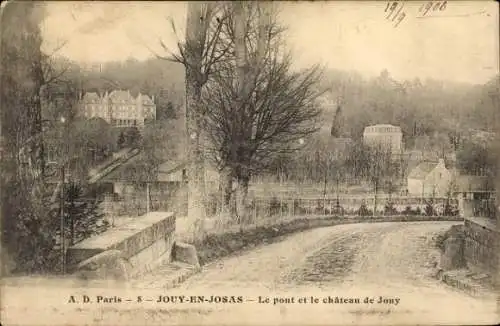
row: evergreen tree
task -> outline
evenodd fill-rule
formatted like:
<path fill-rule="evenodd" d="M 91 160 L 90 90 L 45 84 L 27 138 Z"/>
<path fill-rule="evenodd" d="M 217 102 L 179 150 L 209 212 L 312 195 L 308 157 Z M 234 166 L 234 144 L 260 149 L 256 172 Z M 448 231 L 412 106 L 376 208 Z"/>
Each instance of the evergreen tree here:
<path fill-rule="evenodd" d="M 125 137 L 123 132 L 121 132 L 118 138 L 117 144 L 119 149 L 122 149 L 124 147 L 125 143 Z"/>
<path fill-rule="evenodd" d="M 90 194 L 78 183 L 71 183 L 65 187 L 65 207 L 64 211 L 66 228 L 69 232 L 70 238 L 72 244 L 76 242 L 80 239 L 84 239 L 101 232 L 107 227 L 107 223 L 103 219 L 104 213 L 100 211 L 99 205 L 102 201 L 92 198 L 87 198 L 92 196 L 85 197 Z"/>
<path fill-rule="evenodd" d="M 337 138 L 341 137 L 343 132 L 343 127 L 344 123 L 343 118 L 341 105 L 339 104 L 338 103 L 337 107 L 333 120 L 331 130 L 331 136 Z"/>

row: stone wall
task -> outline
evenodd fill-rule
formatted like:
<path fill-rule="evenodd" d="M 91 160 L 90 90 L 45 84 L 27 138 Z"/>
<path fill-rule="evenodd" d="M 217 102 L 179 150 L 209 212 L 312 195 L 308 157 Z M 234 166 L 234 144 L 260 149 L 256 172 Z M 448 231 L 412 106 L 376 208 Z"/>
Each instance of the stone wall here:
<path fill-rule="evenodd" d="M 465 237 L 465 244 L 464 253 L 466 262 L 468 267 L 473 270 L 477 270 L 488 274 L 492 276 L 496 276 L 498 272 L 498 266 L 499 238 L 500 234 L 494 223 L 492 223 L 485 218 L 467 218 L 464 225 Z"/>
<path fill-rule="evenodd" d="M 105 252 L 120 252 L 120 257 L 126 261 L 127 269 L 127 277 L 133 277 L 153 269 L 158 265 L 166 261 L 170 262 L 172 250 L 175 239 L 175 216 L 173 213 L 161 212 L 153 212 L 136 218 L 132 222 L 109 230 L 97 236 L 85 240 L 69 248 L 67 254 L 68 272 L 74 272 L 78 269 L 84 268 L 86 262 L 92 265 L 92 258 Z"/>

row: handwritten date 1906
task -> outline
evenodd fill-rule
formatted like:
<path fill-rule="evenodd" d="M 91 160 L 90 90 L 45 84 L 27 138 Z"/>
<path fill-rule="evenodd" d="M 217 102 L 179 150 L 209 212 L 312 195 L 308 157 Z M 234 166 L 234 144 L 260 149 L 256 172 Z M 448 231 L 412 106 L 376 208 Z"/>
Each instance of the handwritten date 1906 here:
<path fill-rule="evenodd" d="M 447 1 L 429 1 L 419 7 L 419 12 L 422 16 L 426 16 L 430 11 L 443 11 L 445 10 L 447 5 Z"/>
<path fill-rule="evenodd" d="M 405 4 L 404 1 L 389 1 L 385 7 L 386 19 L 394 23 L 394 27 L 396 27 L 404 20 L 407 15 L 404 9 Z M 447 5 L 447 1 L 428 1 L 421 5 L 418 12 L 419 12 L 420 17 L 428 16 L 431 12 L 440 11 L 444 11 Z"/>

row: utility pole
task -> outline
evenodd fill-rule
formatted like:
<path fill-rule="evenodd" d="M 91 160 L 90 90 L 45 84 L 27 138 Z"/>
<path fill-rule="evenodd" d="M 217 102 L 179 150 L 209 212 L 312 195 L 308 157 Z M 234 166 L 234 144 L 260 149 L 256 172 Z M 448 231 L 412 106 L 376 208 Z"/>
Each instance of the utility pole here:
<path fill-rule="evenodd" d="M 62 164 L 60 169 L 61 179 L 60 203 L 60 227 L 61 249 L 61 270 L 62 274 L 65 274 L 66 267 L 65 246 L 65 226 L 64 215 L 65 213 L 64 208 L 65 200 L 64 195 L 65 191 L 65 171 L 64 164 Z"/>
<path fill-rule="evenodd" d="M 65 204 L 65 178 L 66 180 L 65 171 L 65 160 L 64 155 L 69 155 L 67 139 L 66 119 L 62 116 L 60 120 L 63 125 L 62 128 L 62 137 L 64 144 L 63 149 L 64 147 L 65 153 L 61 151 L 60 168 L 61 181 L 60 200 L 60 222 L 61 252 L 61 271 L 64 275 L 66 271 L 66 248 L 65 223 L 65 212 L 64 208 Z"/>
<path fill-rule="evenodd" d="M 146 182 L 146 213 L 149 213 L 150 211 L 150 189 L 149 182 Z"/>

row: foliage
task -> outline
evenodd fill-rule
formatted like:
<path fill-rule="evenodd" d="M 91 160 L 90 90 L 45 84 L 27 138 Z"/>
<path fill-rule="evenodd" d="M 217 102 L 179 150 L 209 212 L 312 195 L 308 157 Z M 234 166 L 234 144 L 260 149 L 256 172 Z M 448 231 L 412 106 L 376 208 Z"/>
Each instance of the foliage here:
<path fill-rule="evenodd" d="M 58 208 L 57 204 L 49 202 L 49 195 L 46 191 L 45 196 L 37 198 L 29 196 L 24 189 L 15 179 L 3 184 L 4 189 L 9 189 L 9 192 L 2 192 L 2 240 L 5 247 L 13 257 L 16 264 L 16 270 L 24 272 L 47 272 L 52 270 L 54 260 L 58 256 L 53 250 L 55 243 L 55 232 L 59 227 L 57 216 Z"/>
<path fill-rule="evenodd" d="M 26 177 L 36 181 L 44 172 L 45 165 L 42 132 L 42 120 L 40 94 L 44 81 L 42 66 L 42 54 L 40 48 L 42 42 L 39 24 L 43 18 L 43 8 L 40 4 L 33 2 L 18 2 L 5 7 L 2 13 L 1 28 L 1 47 L 2 51 L 0 73 L 1 94 L 0 94 L 2 142 L 5 159 L 13 163 L 9 168 L 14 175 Z M 15 29 L 6 27 L 16 25 Z"/>
<path fill-rule="evenodd" d="M 397 215 L 398 213 L 398 212 L 395 207 L 393 202 L 389 201 L 385 204 L 384 209 L 384 215 Z"/>
<path fill-rule="evenodd" d="M 118 139 L 117 143 L 119 147 L 124 148 L 136 148 L 140 146 L 142 137 L 140 132 L 137 127 L 125 127 L 121 132 Z"/>
<path fill-rule="evenodd" d="M 156 116 L 156 120 L 162 121 L 163 120 L 176 119 L 179 115 L 179 108 L 175 106 L 175 104 L 171 101 L 167 99 L 159 98 L 157 100 L 160 104 L 162 100 L 163 101 L 167 102 L 165 103 L 167 104 L 157 105 Z"/>
<path fill-rule="evenodd" d="M 2 191 L 2 250 L 7 250 L 16 262 L 18 270 L 26 272 L 45 271 L 50 270 L 52 258 L 53 234 L 55 229 L 51 215 L 51 208 L 45 197 L 47 190 L 44 185 L 45 163 L 41 101 L 42 88 L 50 82 L 44 77 L 43 58 L 40 48 L 42 42 L 39 24 L 43 19 L 43 6 L 34 2 L 14 2 L 2 8 L 1 31 L 1 47 L 2 51 L 0 72 L 1 86 L 0 94 L 2 143 L 1 180 Z"/>
<path fill-rule="evenodd" d="M 427 202 L 425 207 L 424 210 L 426 216 L 436 216 L 437 214 L 437 213 L 432 202 L 433 201 L 428 201 L 430 202 Z"/>
<path fill-rule="evenodd" d="M 140 138 L 138 146 L 141 150 L 141 154 L 135 158 L 134 164 L 126 166 L 127 178 L 136 185 L 138 189 L 143 188 L 145 182 L 152 182 L 156 181 L 160 165 L 164 163 L 171 163 L 173 168 L 185 163 L 184 149 L 185 149 L 183 138 L 181 135 L 181 128 L 177 120 L 169 120 L 165 121 L 156 121 L 150 124 L 143 131 L 143 136 Z"/>
<path fill-rule="evenodd" d="M 372 215 L 372 211 L 368 209 L 365 203 L 362 203 L 360 207 L 357 212 L 357 215 L 362 216 L 370 216 Z"/>
<path fill-rule="evenodd" d="M 336 138 L 342 136 L 343 132 L 344 123 L 343 118 L 341 105 L 338 105 L 336 110 L 335 113 L 332 124 L 330 134 L 331 132 L 331 136 Z"/>
<path fill-rule="evenodd" d="M 406 206 L 404 211 L 401 213 L 406 216 L 412 215 L 412 216 L 416 215 L 420 215 L 421 214 L 420 209 L 418 206 L 416 209 L 412 209 L 412 207 L 410 206 Z"/>
<path fill-rule="evenodd" d="M 449 200 L 447 200 L 444 207 L 443 215 L 446 216 L 458 216 L 459 214 L 459 212 L 458 207 L 455 206 L 451 204 Z"/>
<path fill-rule="evenodd" d="M 281 204 L 277 197 L 275 196 L 273 196 L 270 201 L 269 204 L 269 212 L 270 216 L 278 215 L 281 211 Z"/>
<path fill-rule="evenodd" d="M 446 136 L 451 135 L 450 143 L 457 143 L 469 128 L 491 131 L 497 130 L 498 116 L 498 99 L 500 80 L 500 76 L 495 76 L 491 81 L 484 85 L 472 85 L 460 83 L 446 82 L 430 79 L 396 80 L 388 73 L 382 73 L 377 78 L 365 79 L 357 72 L 348 72 L 331 69 L 325 72 L 322 82 L 322 87 L 331 89 L 330 98 L 341 96 L 344 100 L 344 106 L 349 110 L 344 110 L 345 126 L 353 138 L 361 138 L 363 130 L 366 126 L 381 123 L 387 123 L 400 126 L 404 134 L 406 147 L 412 149 L 416 137 L 426 135 L 430 137 L 437 133 Z M 325 117 L 331 117 L 334 113 L 335 109 L 330 100 L 324 108 Z"/>
<path fill-rule="evenodd" d="M 103 219 L 104 215 L 99 206 L 102 201 L 95 198 L 87 197 L 89 194 L 79 183 L 73 182 L 65 186 L 65 205 L 64 209 L 65 217 L 65 224 L 70 235 L 71 242 L 73 243 L 80 239 L 84 239 L 101 232 L 107 227 L 107 222 Z"/>
<path fill-rule="evenodd" d="M 467 174 L 476 175 L 488 175 L 492 176 L 496 175 L 498 159 L 498 153 L 491 145 L 479 144 L 468 140 L 460 149 L 457 153 L 457 162 L 458 168 Z"/>

